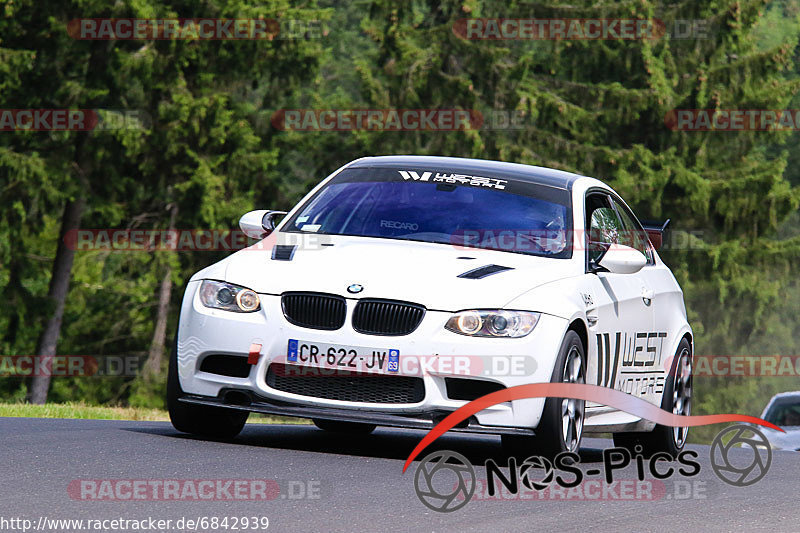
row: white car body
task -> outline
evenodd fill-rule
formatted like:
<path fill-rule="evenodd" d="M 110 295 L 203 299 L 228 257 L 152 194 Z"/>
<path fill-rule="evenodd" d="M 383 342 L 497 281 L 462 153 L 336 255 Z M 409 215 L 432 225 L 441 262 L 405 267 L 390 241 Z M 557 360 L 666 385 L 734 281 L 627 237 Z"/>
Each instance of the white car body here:
<path fill-rule="evenodd" d="M 778 450 L 800 451 L 800 421 L 796 420 L 788 425 L 779 412 L 779 408 L 788 407 L 792 407 L 798 413 L 800 413 L 800 391 L 793 391 L 776 394 L 767 405 L 761 415 L 762 419 L 767 420 L 781 427 L 785 431 L 781 432 L 770 428 L 760 428 L 768 439 L 772 448 Z"/>
<path fill-rule="evenodd" d="M 456 158 L 393 156 L 357 159 L 333 173 L 306 196 L 264 240 L 194 274 L 185 289 L 177 335 L 177 365 L 183 402 L 251 411 L 402 427 L 427 428 L 468 401 L 449 398 L 445 378 L 477 378 L 503 387 L 551 381 L 556 357 L 568 328 L 576 329 L 586 343 L 586 382 L 623 390 L 660 406 L 670 362 L 682 339 L 692 340 L 680 286 L 652 247 L 652 263 L 631 274 L 588 271 L 583 236 L 586 227 L 584 201 L 589 190 L 617 196 L 612 189 L 597 179 L 539 167 Z M 286 225 L 313 196 L 346 168 L 384 168 L 413 171 L 422 176 L 427 168 L 494 178 L 528 180 L 568 191 L 576 237 L 571 258 L 551 258 L 499 250 L 374 237 L 285 233 Z M 425 392 L 419 402 L 382 403 L 324 398 L 271 387 L 266 381 L 269 364 L 286 364 L 289 339 L 310 343 L 398 350 L 401 362 L 406 356 L 426 359 L 429 368 L 422 373 L 401 364 L 394 374 L 421 377 Z M 473 309 L 528 310 L 542 314 L 532 332 L 522 338 L 476 338 L 449 331 L 444 326 L 453 313 Z M 416 303 L 426 308 L 421 323 L 410 334 L 387 336 L 359 333 L 351 323 L 358 300 L 372 298 Z M 282 294 L 295 291 L 339 295 L 347 301 L 344 325 L 334 331 L 293 325 L 283 314 Z M 534 398 L 499 404 L 479 412 L 461 431 L 523 435 L 536 431 L 546 400 Z M 260 311 L 243 313 L 205 307 L 197 292 L 203 280 L 219 280 L 251 289 L 259 295 Z M 588 404 L 585 416 L 585 432 L 649 431 L 655 424 L 612 408 Z M 247 359 L 252 346 L 261 346 L 247 377 L 227 376 L 200 370 L 205 357 L 218 353 Z M 476 280 L 458 276 L 484 265 L 501 265 L 510 269 Z M 273 259 L 276 246 L 296 244 L 289 260 Z M 462 356 L 472 357 L 483 365 L 468 363 L 455 373 L 450 363 Z M 364 289 L 353 295 L 347 289 L 357 283 Z M 517 365 L 518 372 L 505 371 L 509 365 Z"/>

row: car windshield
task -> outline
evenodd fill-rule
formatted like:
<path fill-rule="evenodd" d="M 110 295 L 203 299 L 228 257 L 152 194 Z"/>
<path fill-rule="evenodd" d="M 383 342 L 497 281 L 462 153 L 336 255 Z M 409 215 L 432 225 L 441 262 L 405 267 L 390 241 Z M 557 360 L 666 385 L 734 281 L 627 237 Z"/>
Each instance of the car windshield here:
<path fill-rule="evenodd" d="M 553 187 L 508 179 L 468 175 L 446 171 L 401 171 L 394 169 L 365 169 L 346 169 L 314 195 L 282 229 L 282 231 L 385 238 L 446 244 L 474 248 L 483 248 L 561 258 L 572 256 L 568 229 L 572 223 L 568 191 Z"/>
<path fill-rule="evenodd" d="M 780 401 L 773 404 L 765 416 L 765 420 L 781 427 L 793 427 L 800 426 L 800 396 L 790 401 Z"/>

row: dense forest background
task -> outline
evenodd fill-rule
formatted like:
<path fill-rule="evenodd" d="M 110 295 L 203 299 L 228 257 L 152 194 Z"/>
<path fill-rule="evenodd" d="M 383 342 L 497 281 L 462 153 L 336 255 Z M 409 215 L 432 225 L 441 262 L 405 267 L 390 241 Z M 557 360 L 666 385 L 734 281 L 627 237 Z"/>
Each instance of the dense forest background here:
<path fill-rule="evenodd" d="M 800 109 L 798 47 L 800 4 L 797 0 L 753 1 L 578 1 L 560 5 L 475 0 L 314 2 L 214 0 L 204 2 L 139 0 L 135 2 L 17 0 L 0 5 L 0 108 L 134 110 L 145 119 L 136 127 L 80 132 L 0 132 L 0 354 L 83 354 L 103 358 L 134 355 L 140 363 L 135 377 L 54 377 L 49 385 L 18 377 L 0 378 L 0 401 L 61 401 L 163 407 L 166 362 L 184 285 L 193 272 L 226 256 L 226 251 L 71 251 L 62 238 L 73 228 L 190 229 L 234 229 L 242 213 L 255 208 L 288 209 L 322 178 L 348 160 L 367 155 L 415 153 L 497 159 L 559 168 L 601 178 L 617 189 L 643 219 L 673 219 L 671 246 L 662 253 L 684 289 L 698 355 L 800 354 L 800 290 L 795 272 L 800 256 L 800 138 L 796 132 L 687 132 L 668 129 L 664 119 L 672 109 Z M 464 17 L 545 18 L 650 18 L 705 21 L 708 31 L 687 38 L 587 41 L 464 40 L 452 28 Z M 283 131 L 270 122 L 279 109 L 456 109 L 517 113 L 523 127 L 451 131 Z M 294 21 L 295 32 L 269 41 L 75 40 L 66 33 L 67 21 L 83 17 L 176 18 L 180 17 L 263 18 Z M 697 378 L 695 413 L 737 412 L 757 415 L 774 392 L 800 388 L 797 378 Z"/>

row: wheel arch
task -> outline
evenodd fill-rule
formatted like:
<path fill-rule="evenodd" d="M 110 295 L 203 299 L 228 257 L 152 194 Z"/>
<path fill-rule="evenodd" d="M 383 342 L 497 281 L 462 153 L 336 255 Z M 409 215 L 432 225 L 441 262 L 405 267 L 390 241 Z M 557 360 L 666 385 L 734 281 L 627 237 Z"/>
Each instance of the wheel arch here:
<path fill-rule="evenodd" d="M 679 342 L 680 344 L 680 340 L 686 339 L 689 343 L 692 351 L 692 355 L 694 355 L 693 333 L 690 331 L 686 331 L 680 339 Z"/>
<path fill-rule="evenodd" d="M 567 331 L 575 331 L 579 336 L 583 344 L 584 348 L 584 353 L 587 358 L 588 356 L 589 345 L 588 338 L 588 329 L 586 324 L 584 320 L 579 317 L 575 317 L 569 324 Z"/>
<path fill-rule="evenodd" d="M 673 344 L 670 351 L 667 356 L 674 356 L 677 352 L 678 346 L 679 348 L 681 342 L 685 339 L 687 340 L 689 344 L 692 357 L 694 357 L 695 350 L 694 349 L 693 332 L 688 324 L 685 324 L 678 332 L 674 339 Z"/>

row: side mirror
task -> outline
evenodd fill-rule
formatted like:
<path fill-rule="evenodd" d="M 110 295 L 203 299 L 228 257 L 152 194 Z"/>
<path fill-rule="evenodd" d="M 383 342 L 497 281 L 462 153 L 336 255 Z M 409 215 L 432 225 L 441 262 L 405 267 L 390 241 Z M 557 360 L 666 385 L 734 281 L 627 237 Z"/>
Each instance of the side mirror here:
<path fill-rule="evenodd" d="M 242 216 L 239 221 L 239 225 L 241 229 L 247 236 L 258 239 L 261 239 L 269 235 L 275 228 L 275 217 L 286 215 L 286 211 L 260 210 L 256 210 L 247 213 Z"/>
<path fill-rule="evenodd" d="M 612 273 L 623 274 L 632 274 L 641 270 L 647 263 L 647 258 L 639 251 L 633 248 L 623 245 L 617 244 L 611 244 L 602 256 L 597 260 L 596 264 L 606 270 Z"/>

